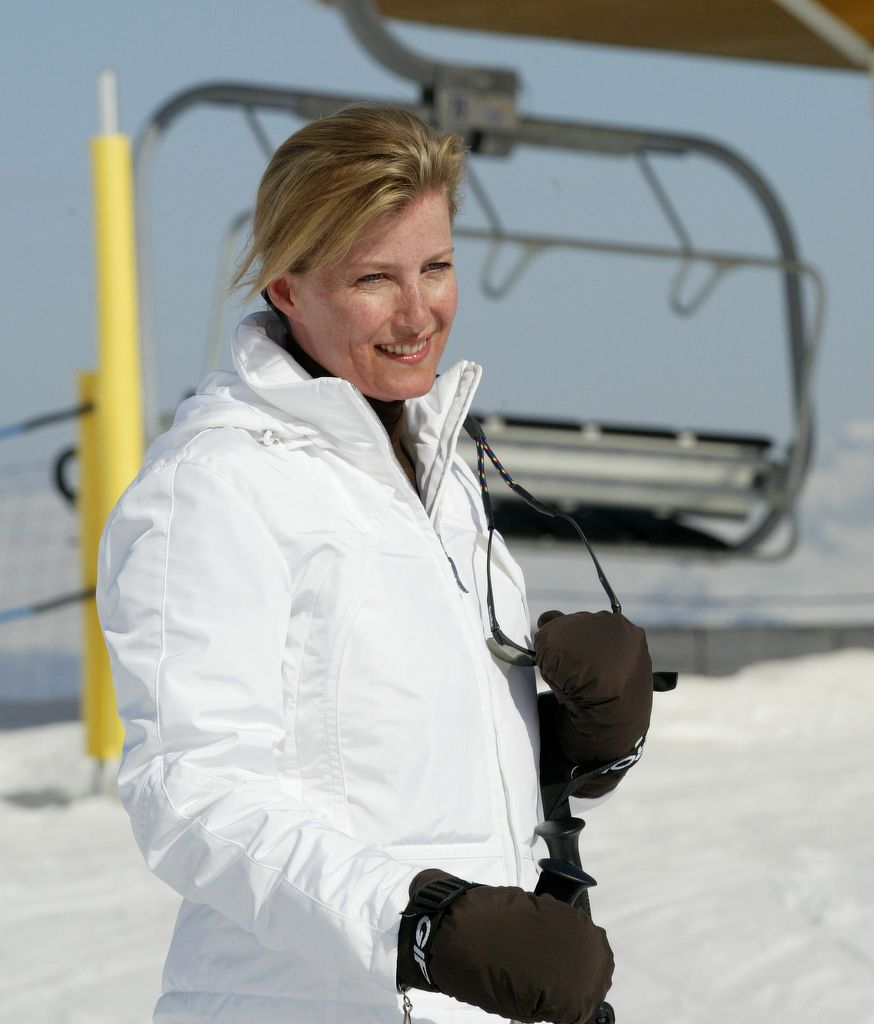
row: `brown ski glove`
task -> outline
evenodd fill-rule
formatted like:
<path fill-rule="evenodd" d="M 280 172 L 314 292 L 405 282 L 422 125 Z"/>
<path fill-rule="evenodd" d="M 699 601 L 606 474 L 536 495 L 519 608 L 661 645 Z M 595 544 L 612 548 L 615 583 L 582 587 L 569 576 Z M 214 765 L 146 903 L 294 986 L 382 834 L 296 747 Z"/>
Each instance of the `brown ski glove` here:
<path fill-rule="evenodd" d="M 523 1024 L 542 1020 L 554 1024 L 585 1024 L 597 1010 L 612 982 L 613 958 L 605 933 L 582 911 L 546 895 L 538 896 L 515 887 L 497 887 L 467 883 L 437 868 L 419 872 L 410 885 L 411 900 L 402 917 L 399 936 L 397 986 L 438 992 Z"/>
<path fill-rule="evenodd" d="M 584 772 L 619 759 L 633 763 L 641 741 L 649 727 L 653 695 L 652 666 L 644 631 L 620 614 L 604 611 L 595 613 L 581 612 L 566 615 L 557 611 L 549 611 L 540 616 L 534 642 L 537 666 L 564 711 L 558 722 L 559 741 L 566 757 Z M 599 795 L 593 792 L 578 795 Z"/>

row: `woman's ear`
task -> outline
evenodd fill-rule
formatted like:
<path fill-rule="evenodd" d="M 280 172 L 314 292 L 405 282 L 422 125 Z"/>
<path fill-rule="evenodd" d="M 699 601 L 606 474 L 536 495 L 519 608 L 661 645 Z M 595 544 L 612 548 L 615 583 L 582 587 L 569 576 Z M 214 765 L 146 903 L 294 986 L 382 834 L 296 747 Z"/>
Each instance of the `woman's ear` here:
<path fill-rule="evenodd" d="M 274 308 L 287 317 L 293 316 L 295 306 L 292 294 L 292 275 L 288 272 L 270 282 L 265 289 Z"/>

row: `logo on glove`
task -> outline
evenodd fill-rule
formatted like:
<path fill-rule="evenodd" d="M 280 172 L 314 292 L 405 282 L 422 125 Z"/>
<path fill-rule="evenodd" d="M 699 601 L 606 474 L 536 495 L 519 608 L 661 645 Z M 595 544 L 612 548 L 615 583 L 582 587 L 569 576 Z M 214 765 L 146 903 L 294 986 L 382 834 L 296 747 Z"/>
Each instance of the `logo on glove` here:
<path fill-rule="evenodd" d="M 636 763 L 642 757 L 645 737 L 640 738 L 631 753 L 620 759 L 613 762 L 600 770 L 600 774 L 606 774 L 610 772 L 616 772 L 623 771 Z"/>
<path fill-rule="evenodd" d="M 429 985 L 433 984 L 428 973 L 425 958 L 425 947 L 430 937 L 431 931 L 431 919 L 427 916 L 422 916 L 417 924 L 415 932 L 414 951 L 414 959 L 418 964 L 425 978 Z"/>

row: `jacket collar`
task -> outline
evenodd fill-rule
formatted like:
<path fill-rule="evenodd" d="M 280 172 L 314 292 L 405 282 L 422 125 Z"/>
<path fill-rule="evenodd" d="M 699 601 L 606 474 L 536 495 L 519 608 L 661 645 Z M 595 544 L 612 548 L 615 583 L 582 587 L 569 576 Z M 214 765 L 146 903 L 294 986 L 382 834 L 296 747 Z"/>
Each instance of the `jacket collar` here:
<path fill-rule="evenodd" d="M 233 363 L 242 384 L 256 397 L 258 406 L 271 408 L 275 418 L 294 428 L 302 422 L 335 441 L 338 450 L 355 462 L 370 464 L 375 455 L 383 462 L 389 451 L 384 428 L 358 389 L 345 380 L 329 377 L 313 379 L 280 344 L 282 330 L 273 312 L 263 310 L 248 317 L 239 325 L 232 347 Z M 430 515 L 438 500 L 465 419 L 481 377 L 481 367 L 471 362 L 461 361 L 439 376 L 427 395 L 406 401 L 404 439 L 417 465 L 419 489 L 426 512 Z"/>

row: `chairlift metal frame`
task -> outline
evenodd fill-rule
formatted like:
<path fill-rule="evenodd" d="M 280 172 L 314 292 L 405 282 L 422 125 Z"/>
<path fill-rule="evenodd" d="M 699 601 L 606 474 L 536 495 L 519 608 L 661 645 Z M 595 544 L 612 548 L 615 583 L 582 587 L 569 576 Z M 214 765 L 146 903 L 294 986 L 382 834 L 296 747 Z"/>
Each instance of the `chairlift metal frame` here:
<path fill-rule="evenodd" d="M 507 294 L 537 254 L 556 248 L 672 260 L 679 264 L 669 298 L 677 315 L 694 313 L 726 275 L 746 267 L 769 268 L 782 274 L 795 433 L 780 457 L 769 456 L 763 439 L 617 429 L 590 424 L 543 424 L 486 417 L 486 425 L 500 441 L 507 462 L 524 482 L 520 462 L 543 463 L 544 452 L 560 453 L 570 473 L 553 480 L 558 493 L 551 494 L 548 473 L 540 483 L 542 496 L 572 508 L 574 503 L 567 479 L 588 477 L 590 483 L 577 494 L 590 504 L 612 507 L 652 507 L 665 516 L 686 512 L 723 515 L 748 520 L 741 535 L 705 553 L 784 557 L 798 539 L 794 505 L 809 465 L 813 440 L 811 374 L 822 331 L 825 288 L 818 270 L 800 259 L 790 224 L 778 198 L 762 176 L 740 155 L 715 140 L 700 136 L 524 116 L 516 106 L 517 76 L 513 70 L 441 63 L 419 56 L 392 36 L 371 0 L 335 0 L 353 34 L 378 61 L 420 85 L 422 99 L 404 106 L 443 129 L 458 131 L 469 143 L 473 157 L 506 155 L 518 147 L 564 150 L 581 154 L 634 158 L 677 239 L 677 245 L 654 245 L 520 232 L 506 229 L 477 175 L 469 167 L 471 190 L 484 215 L 486 227 L 456 226 L 456 236 L 489 243 L 480 281 L 485 293 L 497 298 Z M 146 429 L 150 437 L 157 433 L 160 415 L 155 402 L 155 352 L 150 282 L 149 207 L 151 167 L 159 140 L 181 114 L 201 104 L 241 109 L 256 140 L 267 155 L 273 150 L 256 114 L 260 111 L 285 111 L 307 121 L 359 101 L 377 98 L 217 81 L 189 88 L 170 98 L 151 116 L 136 140 L 135 163 Z M 696 248 L 653 168 L 649 157 L 688 156 L 709 158 L 736 175 L 759 204 L 773 233 L 777 256 Z M 207 359 L 217 358 L 225 307 L 224 281 L 235 251 L 235 240 L 248 222 L 248 211 L 234 216 L 224 239 Z M 609 487 L 603 472 L 605 455 L 615 461 L 615 468 L 641 466 L 640 459 L 678 467 L 679 476 L 672 494 L 670 473 L 659 487 L 648 472 L 623 494 Z M 712 494 L 709 506 L 704 484 L 698 487 L 697 507 L 692 495 L 698 465 L 708 475 L 721 462 L 729 485 L 721 513 Z M 707 264 L 711 274 L 692 299 L 684 300 L 680 290 L 694 264 Z M 500 253 L 509 245 L 518 246 L 519 257 L 500 281 L 493 276 Z M 812 314 L 806 318 L 802 292 L 802 279 L 812 283 Z M 762 545 L 782 525 L 786 526 L 780 546 L 766 553 Z M 749 503 L 730 504 L 741 493 L 761 508 L 757 516 Z"/>

